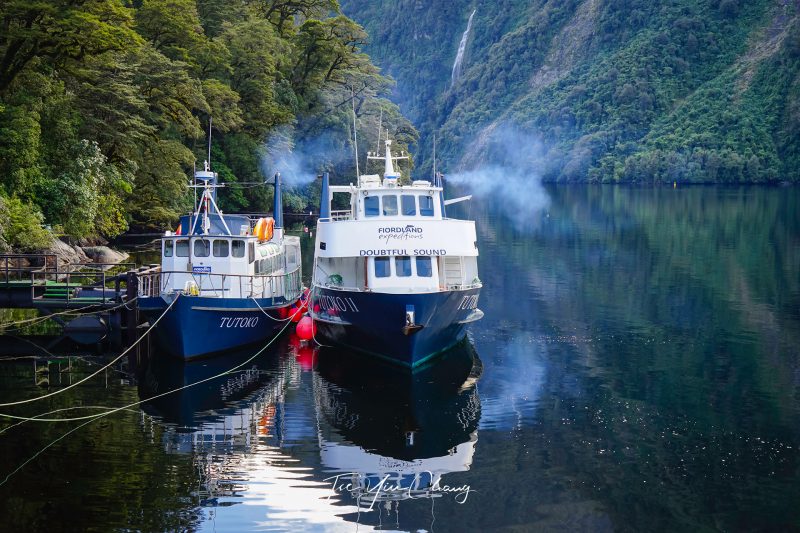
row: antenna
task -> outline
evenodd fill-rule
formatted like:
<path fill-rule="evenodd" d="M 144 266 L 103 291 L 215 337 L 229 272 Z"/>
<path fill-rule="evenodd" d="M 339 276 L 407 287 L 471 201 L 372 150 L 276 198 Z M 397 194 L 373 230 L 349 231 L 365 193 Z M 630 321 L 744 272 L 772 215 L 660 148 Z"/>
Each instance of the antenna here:
<path fill-rule="evenodd" d="M 379 156 L 380 146 L 381 137 L 382 121 L 382 112 L 383 110 L 381 106 L 380 110 L 378 132 L 376 143 L 376 150 L 375 154 Z"/>
<path fill-rule="evenodd" d="M 434 131 L 433 138 L 433 170 L 434 184 L 437 184 L 437 171 L 436 148 L 436 134 Z"/>
<path fill-rule="evenodd" d="M 211 143 L 212 137 L 211 139 L 212 121 L 212 116 L 209 116 L 209 124 L 208 145 L 208 159 L 207 157 L 208 164 L 210 167 L 211 157 Z"/>
<path fill-rule="evenodd" d="M 355 108 L 355 101 L 353 88 L 351 86 L 351 98 L 353 118 L 353 131 L 354 143 L 355 159 L 357 178 L 360 186 L 360 174 L 358 156 L 357 133 L 356 115 Z"/>

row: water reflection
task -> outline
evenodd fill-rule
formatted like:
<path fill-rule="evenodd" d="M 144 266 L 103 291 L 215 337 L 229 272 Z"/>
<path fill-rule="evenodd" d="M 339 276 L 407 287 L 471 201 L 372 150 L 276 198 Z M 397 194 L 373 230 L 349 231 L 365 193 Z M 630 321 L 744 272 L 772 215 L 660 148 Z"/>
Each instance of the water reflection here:
<path fill-rule="evenodd" d="M 322 462 L 336 490 L 349 493 L 361 512 L 373 510 L 377 503 L 384 502 L 383 510 L 396 518 L 400 515 L 400 500 L 451 497 L 464 501 L 469 497 L 469 487 L 449 484 L 444 475 L 469 470 L 475 453 L 480 407 L 476 384 L 481 374 L 480 361 L 469 343 L 465 341 L 435 364 L 412 374 L 332 350 L 322 352 L 314 379 L 314 390 L 318 413 L 320 452 Z"/>
<path fill-rule="evenodd" d="M 73 424 L 23 424 L 0 435 L 0 473 L 11 473 L 43 447 L 53 445 L 0 487 L 0 508 L 9 530 L 74 529 L 348 531 L 373 529 L 453 531 L 518 530 L 793 530 L 800 516 L 800 189 L 654 189 L 551 187 L 548 211 L 528 214 L 531 224 L 523 229 L 508 222 L 504 211 L 473 204 L 479 239 L 485 318 L 470 327 L 470 342 L 481 358 L 476 368 L 472 346 L 417 375 L 393 375 L 336 352 L 318 351 L 290 338 L 232 374 L 130 411 L 123 411 L 86 426 L 55 443 Z M 240 363 L 235 356 L 232 361 L 210 360 L 169 373 L 154 367 L 135 385 L 122 373 L 110 371 L 45 403 L 22 406 L 13 413 L 32 416 L 51 409 L 80 405 L 124 405 Z M 46 385 L 29 359 L 0 363 L 0 397 L 5 403 L 56 389 L 97 369 L 109 359 L 81 358 L 69 370 L 51 365 Z M 377 499 L 370 510 L 370 489 L 386 477 L 416 495 Z M 448 486 L 472 488 L 465 504 L 432 490 L 435 479 Z"/>
<path fill-rule="evenodd" d="M 275 350 L 249 361 L 253 354 L 237 353 L 202 361 L 186 363 L 159 356 L 152 357 L 140 370 L 139 395 L 143 400 L 171 390 L 183 389 L 146 403 L 142 410 L 149 415 L 151 438 L 159 439 L 165 452 L 190 456 L 197 477 L 192 499 L 204 518 L 218 529 L 254 528 L 273 530 L 315 527 L 331 530 L 350 522 L 378 528 L 387 520 L 399 526 L 403 499 L 413 510 L 424 499 L 432 507 L 434 498 L 449 498 L 451 504 L 467 501 L 471 487 L 450 475 L 469 471 L 476 448 L 481 408 L 476 384 L 482 372 L 481 362 L 470 343 L 464 341 L 434 364 L 413 373 L 330 349 L 318 350 L 289 336 Z M 194 385 L 244 363 L 237 371 Z M 238 512 L 226 512 L 231 505 L 238 507 Z"/>

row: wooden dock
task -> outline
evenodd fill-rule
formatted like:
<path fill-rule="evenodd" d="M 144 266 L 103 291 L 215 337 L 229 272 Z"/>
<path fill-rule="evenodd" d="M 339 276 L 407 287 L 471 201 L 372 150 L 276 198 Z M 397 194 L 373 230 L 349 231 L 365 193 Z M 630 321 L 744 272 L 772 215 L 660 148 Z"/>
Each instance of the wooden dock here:
<path fill-rule="evenodd" d="M 127 297 L 127 283 L 130 271 L 134 271 L 134 265 L 128 263 L 115 265 L 101 264 L 78 264 L 59 266 L 55 255 L 45 254 L 9 254 L 0 256 L 0 308 L 42 308 L 75 309 L 93 306 L 100 308 L 109 308 L 124 302 Z"/>
<path fill-rule="evenodd" d="M 110 264 L 81 264 L 59 265 L 57 258 L 54 254 L 0 254 L 0 308 L 15 309 L 36 309 L 44 316 L 48 316 L 63 327 L 64 335 L 78 341 L 84 340 L 89 344 L 108 338 L 116 344 L 129 342 L 137 336 L 138 312 L 135 302 L 137 293 L 139 269 L 132 263 Z M 68 322 L 63 315 L 72 315 Z M 66 313 L 72 310 L 76 313 Z"/>

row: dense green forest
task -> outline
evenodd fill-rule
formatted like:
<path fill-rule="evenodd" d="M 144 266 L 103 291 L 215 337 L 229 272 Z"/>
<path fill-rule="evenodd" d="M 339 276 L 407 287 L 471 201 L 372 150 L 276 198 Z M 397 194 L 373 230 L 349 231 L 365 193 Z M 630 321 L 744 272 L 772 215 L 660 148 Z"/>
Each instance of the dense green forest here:
<path fill-rule="evenodd" d="M 416 131 L 385 96 L 394 82 L 381 74 L 361 50 L 367 36 L 360 26 L 341 14 L 337 0 L 7 0 L 0 5 L 0 248 L 28 250 L 46 246 L 54 233 L 80 237 L 115 236 L 131 226 L 169 228 L 192 203 L 187 185 L 194 165 L 205 160 L 207 132 L 211 121 L 212 167 L 227 185 L 220 193 L 220 206 L 227 211 L 265 211 L 271 200 L 271 188 L 259 185 L 285 164 L 311 178 L 289 179 L 289 184 L 299 186 L 287 196 L 291 208 L 303 208 L 309 198 L 303 187 L 320 170 L 330 170 L 342 180 L 352 166 L 352 110 L 355 106 L 363 151 L 376 140 L 378 120 L 396 136 L 402 148 L 415 141 Z"/>
<path fill-rule="evenodd" d="M 724 183 L 798 181 L 800 174 L 800 3 L 795 0 L 668 0 L 660 2 L 595 0 L 399 1 L 336 0 L 8 0 L 0 8 L 0 248 L 36 249 L 61 232 L 75 237 L 114 236 L 131 226 L 167 228 L 189 207 L 188 176 L 205 158 L 207 132 L 211 120 L 212 164 L 228 185 L 219 195 L 225 211 L 264 211 L 269 205 L 272 189 L 260 185 L 276 171 L 290 172 L 289 208 L 302 209 L 315 198 L 309 183 L 320 170 L 332 170 L 335 179 L 346 180 L 353 170 L 351 109 L 355 106 L 361 154 L 375 145 L 379 121 L 404 148 L 417 143 L 417 174 L 430 173 L 433 133 L 437 134 L 441 166 L 451 172 L 470 169 L 498 157 L 497 142 L 526 138 L 516 152 L 531 153 L 529 172 L 551 181 Z M 452 68 L 471 11 L 476 10 L 459 75 Z"/>
<path fill-rule="evenodd" d="M 440 161 L 449 172 L 468 170 L 491 159 L 496 133 L 511 129 L 535 136 L 545 153 L 531 164 L 545 180 L 588 182 L 697 183 L 800 181 L 800 3 L 795 0 L 495 0 L 464 0 L 421 2 L 416 0 L 342 0 L 343 11 L 365 26 L 372 40 L 366 50 L 398 83 L 393 98 L 421 130 L 417 172 L 428 173 L 433 132 L 437 132 Z M 461 75 L 452 80 L 452 66 L 471 11 L 476 11 L 466 45 Z"/>

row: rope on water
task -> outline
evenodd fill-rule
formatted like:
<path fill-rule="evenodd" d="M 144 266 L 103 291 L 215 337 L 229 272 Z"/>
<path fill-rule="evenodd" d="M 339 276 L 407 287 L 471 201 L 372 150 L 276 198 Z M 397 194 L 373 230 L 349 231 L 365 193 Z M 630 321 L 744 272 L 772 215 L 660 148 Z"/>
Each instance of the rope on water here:
<path fill-rule="evenodd" d="M 111 408 L 108 412 L 79 417 L 65 418 L 41 418 L 49 413 L 40 414 L 33 417 L 22 417 L 0 413 L 0 417 L 3 417 L 32 422 L 66 422 L 87 420 L 92 421 L 114 413 L 119 411 L 128 409 L 158 398 L 169 395 L 224 376 L 234 372 L 251 362 L 273 344 L 284 332 L 292 322 L 288 322 L 277 334 L 250 358 L 232 368 L 215 375 L 181 387 L 174 389 L 116 408 Z"/>
<path fill-rule="evenodd" d="M 67 310 L 42 316 L 38 316 L 34 318 L 0 324 L 0 328 L 5 332 L 10 331 L 20 331 L 20 325 L 31 325 L 48 320 L 53 317 L 72 314 L 77 315 L 89 315 L 112 311 L 124 307 L 130 310 L 127 306 L 139 298 L 137 296 L 119 305 L 106 309 L 84 313 L 81 312 L 98 306 L 94 304 L 77 309 Z"/>
<path fill-rule="evenodd" d="M 107 411 L 113 409 L 113 407 L 88 405 L 89 406 L 75 406 L 57 409 L 31 417 L 31 419 L 34 419 L 60 412 L 81 409 L 90 409 L 105 410 Z M 10 425 L 0 430 L 0 435 L 13 428 L 23 424 L 31 420 L 27 419 Z M 128 409 L 131 412 L 138 413 L 138 410 Z"/>
<path fill-rule="evenodd" d="M 211 377 L 168 391 L 150 397 L 118 408 L 108 408 L 107 412 L 81 417 L 47 419 L 43 417 L 56 412 L 72 409 L 87 408 L 93 408 L 97 406 L 79 406 L 42 413 L 33 417 L 19 417 L 0 414 L 2 416 L 21 420 L 22 421 L 3 430 L 3 431 L 27 422 L 60 422 L 85 420 L 83 423 L 68 431 L 42 448 L 12 471 L 0 482 L 0 486 L 4 485 L 10 478 L 48 449 L 73 433 L 99 419 L 114 413 L 132 408 L 141 404 L 200 384 L 234 372 L 251 362 L 273 344 L 285 331 L 292 322 L 287 322 L 279 332 L 264 346 L 252 356 L 245 361 L 228 370 Z"/>
<path fill-rule="evenodd" d="M 132 344 L 119 355 L 107 364 L 88 376 L 62 389 L 40 396 L 14 402 L 0 403 L 0 407 L 14 406 L 37 401 L 60 394 L 92 378 L 116 363 L 146 337 L 158 323 L 169 311 L 175 303 L 180 297 L 179 293 L 165 310 L 136 341 Z M 0 413 L 1 417 L 23 420 L 26 418 Z"/>

